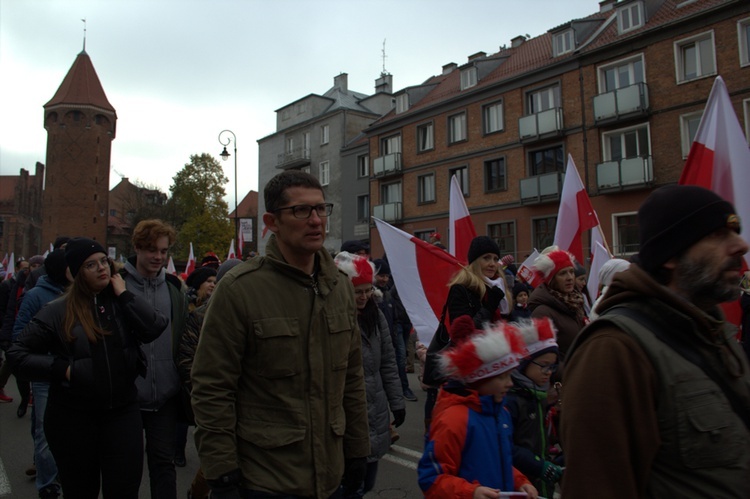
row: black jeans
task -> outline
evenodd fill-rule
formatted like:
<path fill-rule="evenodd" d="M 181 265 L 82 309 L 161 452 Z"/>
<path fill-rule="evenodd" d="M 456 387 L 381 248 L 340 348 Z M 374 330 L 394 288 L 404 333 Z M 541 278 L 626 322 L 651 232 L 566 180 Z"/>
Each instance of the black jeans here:
<path fill-rule="evenodd" d="M 58 405 L 49 400 L 44 419 L 44 428 L 50 450 L 57 464 L 59 480 L 65 497 L 81 499 L 98 499 L 100 488 L 105 499 L 137 499 L 143 467 L 143 443 L 140 410 L 136 402 L 124 407 L 110 410 L 81 409 Z"/>
<path fill-rule="evenodd" d="M 142 418 L 146 441 L 146 452 L 149 475 L 151 499 L 176 499 L 176 473 L 173 461 L 175 453 L 175 440 L 179 399 L 175 396 L 157 411 L 141 411 Z"/>

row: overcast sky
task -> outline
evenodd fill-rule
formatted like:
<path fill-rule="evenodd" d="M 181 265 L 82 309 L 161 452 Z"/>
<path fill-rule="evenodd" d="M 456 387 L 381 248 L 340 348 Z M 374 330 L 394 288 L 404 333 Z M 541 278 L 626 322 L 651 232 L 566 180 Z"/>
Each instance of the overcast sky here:
<path fill-rule="evenodd" d="M 482 51 L 492 54 L 517 35 L 537 36 L 561 24 L 599 11 L 598 0 L 147 0 L 0 0 L 0 175 L 17 175 L 21 167 L 33 172 L 36 161 L 46 162 L 46 132 L 43 127 L 43 105 L 52 98 L 83 45 L 83 18 L 87 19 L 86 48 L 109 100 L 118 113 L 117 131 L 112 150 L 110 186 L 118 184 L 120 176 L 168 191 L 172 178 L 194 154 L 208 153 L 219 159 L 218 133 L 229 128 L 237 135 L 239 199 L 249 190 L 257 190 L 258 139 L 276 132 L 275 110 L 311 93 L 322 94 L 332 87 L 335 74 L 348 73 L 349 89 L 370 95 L 383 68 L 382 50 L 385 39 L 385 70 L 393 75 L 394 91 L 423 82 L 448 63 L 465 64 L 469 55 Z M 232 210 L 234 202 L 234 164 L 231 158 L 225 165 L 227 200 Z"/>

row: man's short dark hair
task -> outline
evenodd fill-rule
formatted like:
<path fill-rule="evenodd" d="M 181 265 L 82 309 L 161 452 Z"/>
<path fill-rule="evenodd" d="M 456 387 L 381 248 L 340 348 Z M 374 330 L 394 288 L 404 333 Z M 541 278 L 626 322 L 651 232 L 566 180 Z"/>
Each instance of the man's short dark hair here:
<path fill-rule="evenodd" d="M 297 170 L 287 170 L 276 175 L 267 183 L 264 189 L 264 196 L 265 208 L 267 212 L 273 212 L 279 208 L 283 207 L 289 200 L 286 194 L 286 190 L 293 187 L 304 187 L 317 189 L 324 192 L 319 180 L 313 175 Z"/>

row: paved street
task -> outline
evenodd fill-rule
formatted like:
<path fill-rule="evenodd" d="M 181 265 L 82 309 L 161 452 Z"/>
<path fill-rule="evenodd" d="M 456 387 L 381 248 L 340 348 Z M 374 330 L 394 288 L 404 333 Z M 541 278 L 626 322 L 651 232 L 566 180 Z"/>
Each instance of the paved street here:
<path fill-rule="evenodd" d="M 419 398 L 418 402 L 407 402 L 407 420 L 398 430 L 401 437 L 388 454 L 381 460 L 375 489 L 365 496 L 370 499 L 379 498 L 414 498 L 423 497 L 416 483 L 416 464 L 421 454 L 423 443 L 423 411 L 425 394 L 421 391 L 415 374 L 409 374 L 411 386 Z M 37 495 L 34 480 L 27 477 L 23 472 L 32 465 L 33 453 L 33 444 L 30 432 L 31 407 L 25 417 L 20 419 L 15 415 L 19 399 L 15 382 L 12 376 L 6 388 L 7 393 L 14 398 L 14 403 L 0 403 L 0 499 L 35 499 Z M 198 460 L 194 444 L 189 437 L 187 453 L 187 467 L 177 468 L 178 498 L 184 498 L 198 466 Z M 150 498 L 147 471 L 145 468 L 140 496 L 145 499 Z"/>

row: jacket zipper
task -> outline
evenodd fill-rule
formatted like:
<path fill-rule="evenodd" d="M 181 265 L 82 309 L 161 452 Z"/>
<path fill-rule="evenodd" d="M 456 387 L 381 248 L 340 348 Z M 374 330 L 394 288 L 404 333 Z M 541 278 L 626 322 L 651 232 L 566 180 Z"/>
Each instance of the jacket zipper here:
<path fill-rule="evenodd" d="M 106 343 L 106 339 L 105 335 L 102 335 L 102 340 L 105 353 L 105 361 L 107 369 L 108 380 L 109 390 L 109 409 L 113 408 L 113 391 L 112 380 L 111 367 L 109 361 L 109 356 L 107 347 Z M 99 316 L 99 311 L 97 301 L 97 297 L 95 294 L 94 299 L 95 309 L 95 313 L 99 327 L 102 331 L 104 330 L 101 324 Z"/>

